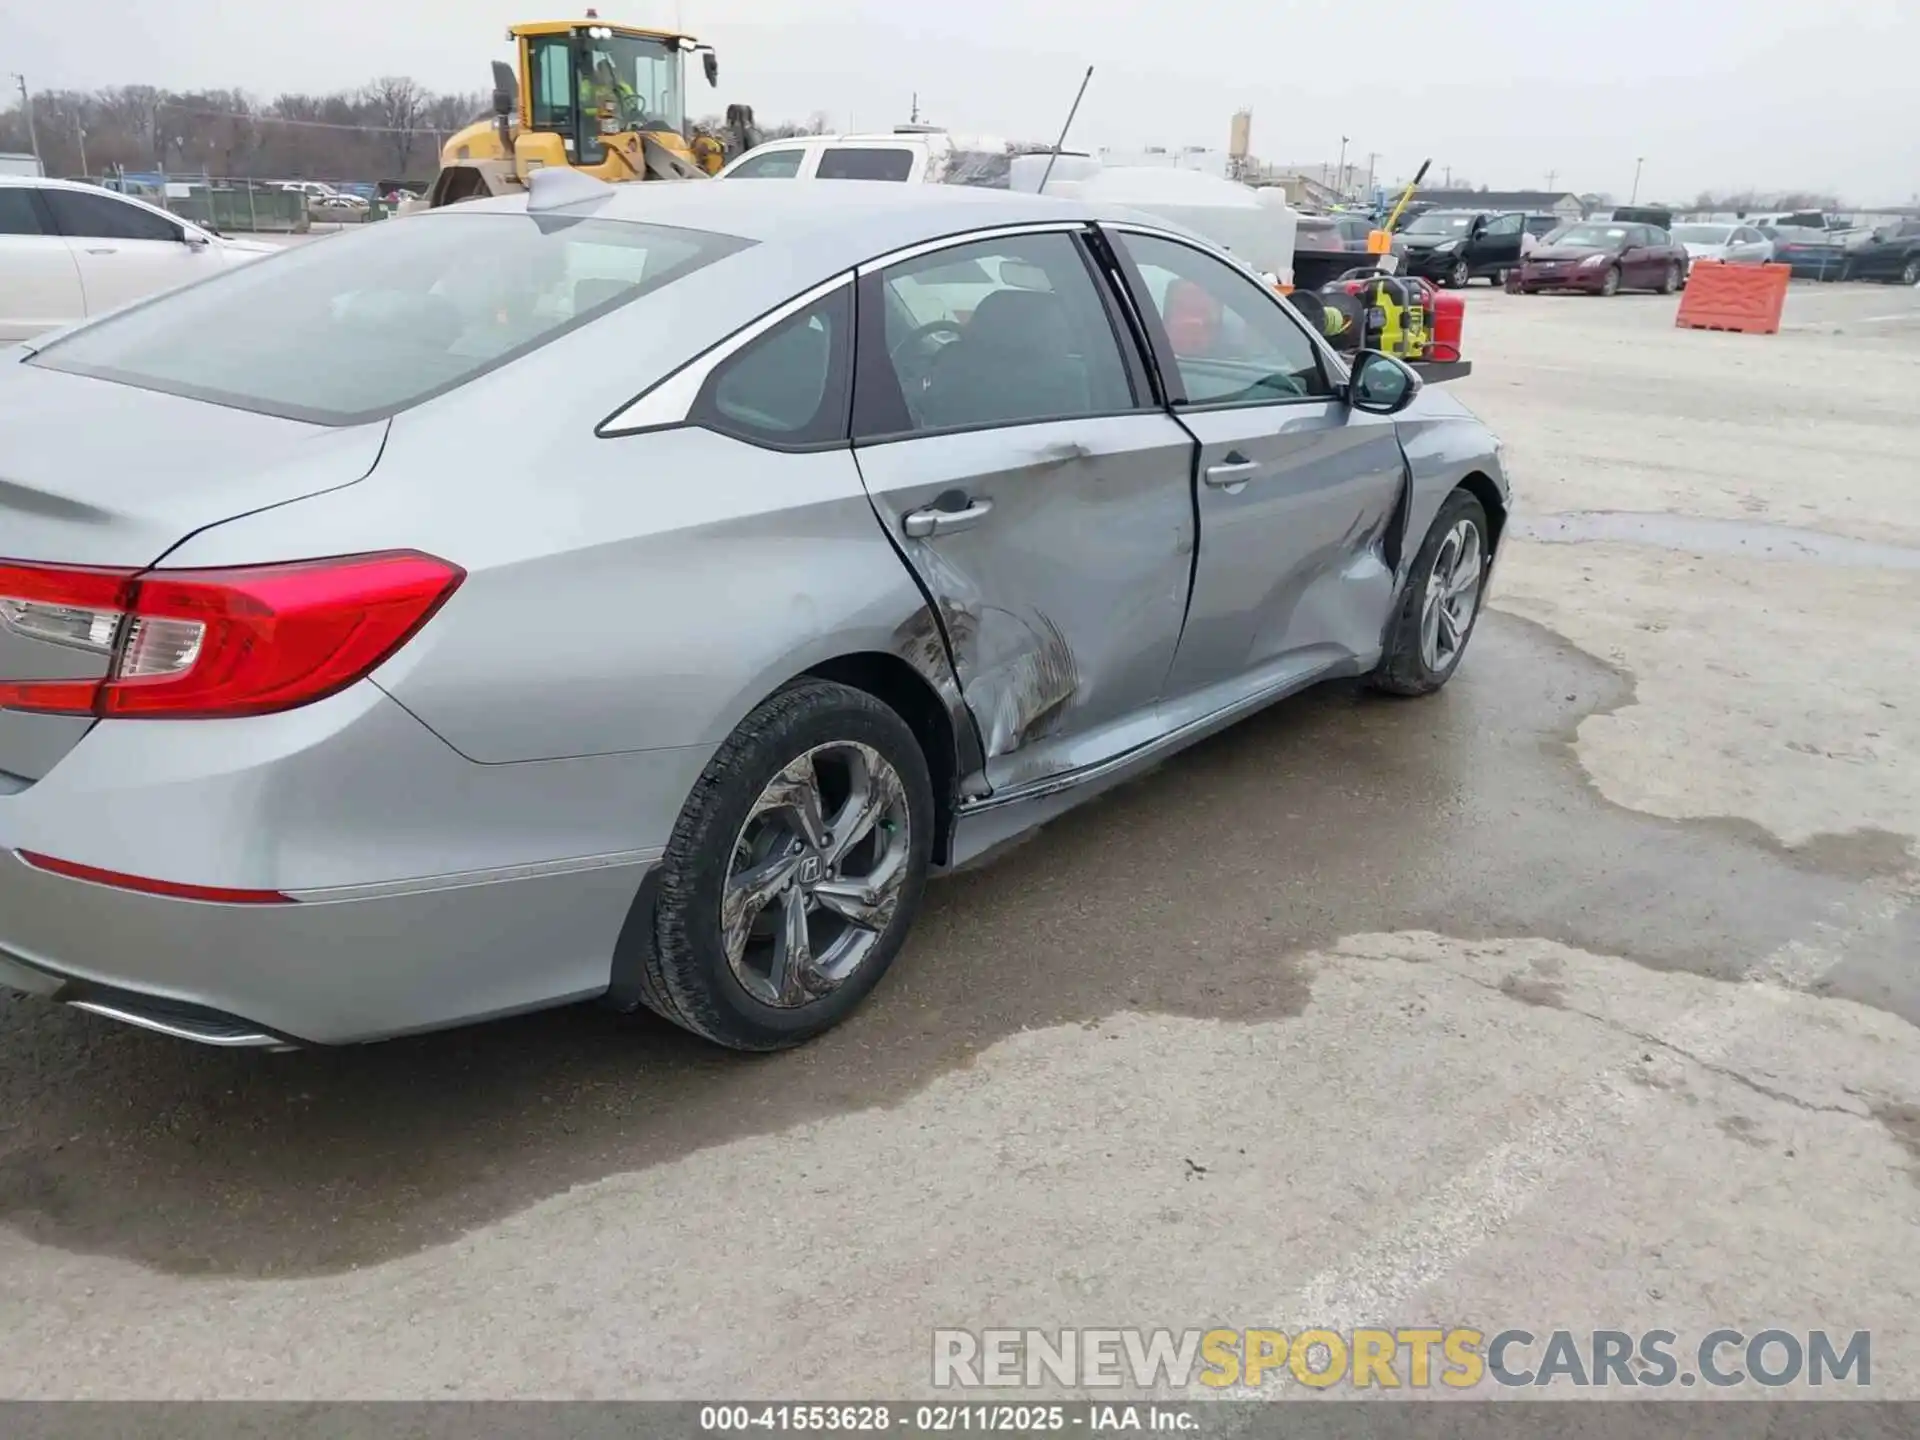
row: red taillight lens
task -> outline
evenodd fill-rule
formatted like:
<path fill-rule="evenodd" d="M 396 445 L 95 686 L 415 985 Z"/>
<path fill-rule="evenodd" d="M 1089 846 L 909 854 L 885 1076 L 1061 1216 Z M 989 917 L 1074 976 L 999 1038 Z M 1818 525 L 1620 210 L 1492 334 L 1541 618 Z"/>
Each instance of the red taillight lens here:
<path fill-rule="evenodd" d="M 46 872 L 115 888 L 168 897 L 226 904 L 272 904 L 295 903 L 292 896 L 276 891 L 207 886 L 133 876 L 23 850 L 15 852 L 27 865 Z"/>
<path fill-rule="evenodd" d="M 465 579 L 461 568 L 416 552 L 394 552 L 257 567 L 130 573 L 0 563 L 0 624 L 20 635 L 101 654 L 111 659 L 105 679 L 87 681 L 0 681 L 0 708 L 124 718 L 217 718 L 264 714 L 312 703 L 363 678 L 406 642 Z"/>

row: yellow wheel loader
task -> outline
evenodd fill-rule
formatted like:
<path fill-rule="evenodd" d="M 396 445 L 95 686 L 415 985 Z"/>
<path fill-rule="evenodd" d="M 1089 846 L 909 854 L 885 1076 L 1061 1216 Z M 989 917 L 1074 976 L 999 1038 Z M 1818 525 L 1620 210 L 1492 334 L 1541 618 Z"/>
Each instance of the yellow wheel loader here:
<path fill-rule="evenodd" d="M 507 37 L 517 48 L 518 74 L 504 62 L 494 61 L 493 114 L 454 134 L 442 147 L 440 171 L 419 208 L 429 208 L 524 189 L 528 175 L 539 168 L 570 168 L 606 181 L 703 178 L 719 170 L 730 155 L 759 143 L 750 106 L 729 106 L 725 136 L 694 132 L 687 123 L 684 57 L 698 53 L 708 86 L 717 85 L 718 65 L 713 48 L 683 34 L 606 24 L 590 9 L 583 20 L 525 23 L 511 27 Z"/>

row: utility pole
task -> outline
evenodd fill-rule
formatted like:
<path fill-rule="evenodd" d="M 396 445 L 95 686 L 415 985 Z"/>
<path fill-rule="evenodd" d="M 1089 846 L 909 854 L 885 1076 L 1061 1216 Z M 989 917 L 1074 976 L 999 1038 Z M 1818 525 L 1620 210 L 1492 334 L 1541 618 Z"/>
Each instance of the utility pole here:
<path fill-rule="evenodd" d="M 912 93 L 910 123 L 917 124 L 919 121 L 919 114 L 917 100 L 917 91 Z"/>
<path fill-rule="evenodd" d="M 1336 182 L 1341 188 L 1341 193 L 1345 195 L 1345 156 L 1350 137 L 1343 134 L 1341 138 L 1340 158 L 1335 170 Z"/>
<path fill-rule="evenodd" d="M 75 120 L 75 129 L 78 142 L 82 178 L 90 173 L 85 147 L 86 131 L 76 115 Z"/>
<path fill-rule="evenodd" d="M 1381 157 L 1379 152 L 1369 152 L 1368 159 L 1367 201 L 1371 204 L 1373 199 L 1375 184 L 1375 174 L 1376 162 Z"/>
<path fill-rule="evenodd" d="M 1443 189 L 1451 190 L 1451 165 L 1444 167 Z"/>
<path fill-rule="evenodd" d="M 44 174 L 44 165 L 37 139 L 30 94 L 24 75 L 15 72 L 14 77 L 19 89 L 28 130 L 31 149 Z"/>
<path fill-rule="evenodd" d="M 1555 180 L 1557 177 L 1558 171 L 1551 169 L 1547 172 L 1546 181 L 1547 188 L 1550 193 L 1553 189 Z"/>
<path fill-rule="evenodd" d="M 1645 158 L 1641 156 L 1636 158 L 1636 168 L 1630 200 L 1630 206 L 1637 201 L 1637 194 L 1641 178 L 1641 173 Z"/>

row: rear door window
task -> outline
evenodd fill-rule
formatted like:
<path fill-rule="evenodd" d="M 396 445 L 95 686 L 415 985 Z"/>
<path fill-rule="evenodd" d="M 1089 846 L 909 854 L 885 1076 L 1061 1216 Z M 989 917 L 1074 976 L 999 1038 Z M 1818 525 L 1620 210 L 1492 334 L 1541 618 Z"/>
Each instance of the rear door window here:
<path fill-rule="evenodd" d="M 867 437 L 1124 413 L 1136 407 L 1135 395 L 1106 304 L 1072 237 L 1048 232 L 956 246 L 894 265 L 878 276 L 879 344 L 863 345 L 855 430 Z"/>
<path fill-rule="evenodd" d="M 912 171 L 913 151 L 892 147 L 829 147 L 822 153 L 815 175 L 816 179 L 851 179 L 902 182 L 907 181 Z"/>
<path fill-rule="evenodd" d="M 728 174 L 728 178 L 738 179 L 753 178 L 796 178 L 806 151 L 798 146 L 747 157 Z"/>
<path fill-rule="evenodd" d="M 45 233 L 33 200 L 33 190 L 24 186 L 0 186 L 0 235 L 37 236 Z"/>
<path fill-rule="evenodd" d="M 109 195 L 49 188 L 42 194 L 59 230 L 69 237 L 90 239 L 179 241 L 184 233 L 181 226 L 145 209 Z"/>

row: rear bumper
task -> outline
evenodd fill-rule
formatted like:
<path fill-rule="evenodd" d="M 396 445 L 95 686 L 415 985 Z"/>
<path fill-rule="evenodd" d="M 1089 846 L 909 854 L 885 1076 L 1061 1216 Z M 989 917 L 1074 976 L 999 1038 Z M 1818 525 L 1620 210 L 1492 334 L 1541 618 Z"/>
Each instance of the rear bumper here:
<path fill-rule="evenodd" d="M 227 905 L 147 895 L 40 872 L 9 853 L 0 856 L 0 985 L 185 1038 L 221 1045 L 338 1044 L 372 1040 L 510 1014 L 602 994 L 608 989 L 613 948 L 650 861 L 629 861 L 520 878 L 480 880 L 375 897 L 265 905 Z"/>
<path fill-rule="evenodd" d="M 326 700 L 281 714 L 232 721 L 99 723 L 39 781 L 0 795 L 0 985 L 97 1008 L 214 1043 L 348 1043 L 449 1026 L 605 993 L 623 924 L 709 751 L 707 747 L 646 750 L 567 760 L 485 765 L 465 759 L 375 686 L 365 682 Z M 279 904 L 181 898 L 35 868 L 19 852 L 141 880 L 281 894 Z"/>
<path fill-rule="evenodd" d="M 1535 266 L 1523 265 L 1520 270 L 1519 283 L 1522 289 L 1527 291 L 1550 290 L 1568 290 L 1586 293 L 1598 293 L 1603 287 L 1607 267 L 1595 267 L 1590 270 L 1579 268 L 1545 271 Z"/>

